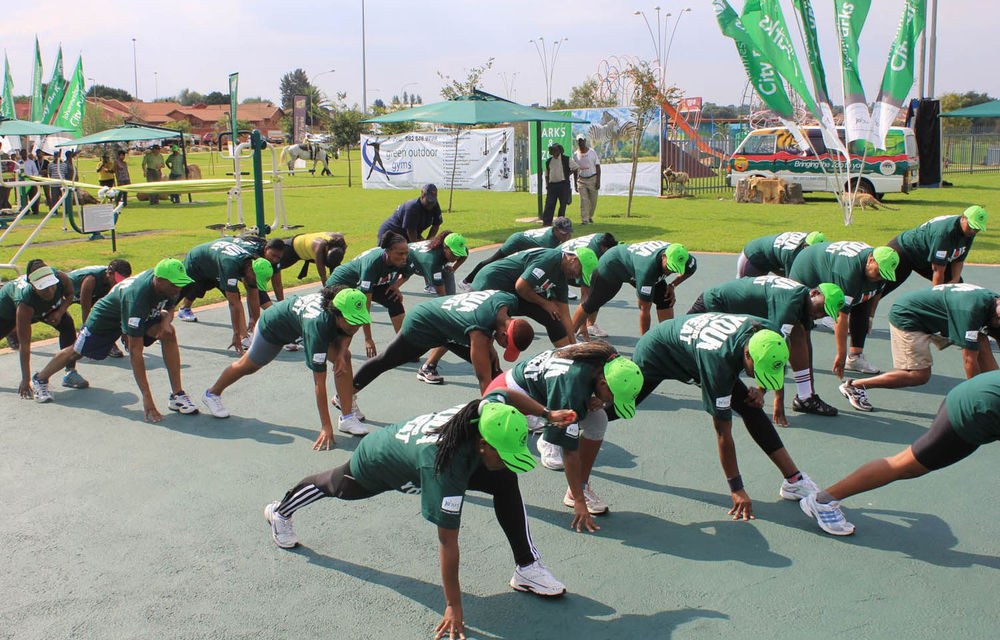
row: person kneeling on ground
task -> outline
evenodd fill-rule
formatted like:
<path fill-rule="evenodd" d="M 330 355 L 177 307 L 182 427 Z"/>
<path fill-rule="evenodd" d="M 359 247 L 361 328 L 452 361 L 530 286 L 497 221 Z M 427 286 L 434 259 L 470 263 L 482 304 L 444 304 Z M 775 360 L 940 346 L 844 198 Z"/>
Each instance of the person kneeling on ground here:
<path fill-rule="evenodd" d="M 143 350 L 158 340 L 172 391 L 169 398 L 168 409 L 184 414 L 195 414 L 199 411 L 181 386 L 181 362 L 175 330 L 172 325 L 173 311 L 183 287 L 194 281 L 187 276 L 182 262 L 175 259 L 163 259 L 154 268 L 143 272 L 116 285 L 111 292 L 96 303 L 73 345 L 59 351 L 46 366 L 31 378 L 38 394 L 41 389 L 42 403 L 54 400 L 48 388 L 48 378 L 60 369 L 85 357 L 101 360 L 107 357 L 111 347 L 123 334 L 128 337 L 128 351 L 135 379 L 141 393 L 145 420 L 158 423 L 163 417 L 156 408 L 147 378 Z"/>

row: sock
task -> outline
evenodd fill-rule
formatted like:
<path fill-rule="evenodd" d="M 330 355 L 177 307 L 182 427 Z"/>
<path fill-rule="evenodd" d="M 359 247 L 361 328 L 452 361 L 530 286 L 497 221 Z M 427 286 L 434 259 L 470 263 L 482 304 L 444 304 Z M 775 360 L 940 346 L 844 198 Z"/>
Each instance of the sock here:
<path fill-rule="evenodd" d="M 793 371 L 793 379 L 794 377 L 798 397 L 803 400 L 807 399 L 813 395 L 812 378 L 810 369 Z"/>
<path fill-rule="evenodd" d="M 796 471 L 791 475 L 785 478 L 788 482 L 793 483 L 797 482 L 802 479 L 802 474 L 800 471 Z"/>
<path fill-rule="evenodd" d="M 815 499 L 817 503 L 823 504 L 827 504 L 836 500 L 825 490 L 819 492 L 815 494 Z"/>

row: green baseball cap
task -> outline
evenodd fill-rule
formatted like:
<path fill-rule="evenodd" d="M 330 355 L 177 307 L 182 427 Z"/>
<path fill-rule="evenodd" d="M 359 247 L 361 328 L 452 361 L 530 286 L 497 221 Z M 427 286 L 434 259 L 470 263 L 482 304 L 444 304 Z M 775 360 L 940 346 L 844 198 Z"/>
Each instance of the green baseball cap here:
<path fill-rule="evenodd" d="M 689 252 L 682 244 L 676 243 L 672 243 L 666 249 L 665 254 L 667 267 L 674 273 L 681 275 L 685 275 L 685 269 L 689 259 Z"/>
<path fill-rule="evenodd" d="M 273 275 L 274 271 L 273 266 L 266 258 L 255 258 L 252 263 L 252 267 L 256 277 L 257 286 L 259 290 L 266 291 L 270 279 Z"/>
<path fill-rule="evenodd" d="M 341 312 L 347 322 L 352 325 L 371 324 L 371 317 L 367 307 L 367 299 L 365 294 L 356 288 L 347 288 L 338 292 L 333 299 L 333 304 L 335 308 Z"/>
<path fill-rule="evenodd" d="M 620 356 L 606 363 L 603 371 L 606 382 L 614 397 L 614 405 L 617 415 L 622 418 L 631 418 L 635 415 L 636 405 L 635 400 L 642 388 L 644 380 L 641 370 L 631 359 Z"/>
<path fill-rule="evenodd" d="M 479 433 L 488 444 L 496 449 L 506 467 L 516 473 L 526 472 L 535 467 L 536 463 L 527 446 L 528 431 L 526 418 L 515 408 L 504 403 L 490 402 L 482 406 L 478 420 Z"/>
<path fill-rule="evenodd" d="M 881 246 L 874 249 L 872 255 L 879 267 L 879 273 L 884 280 L 891 281 L 896 281 L 896 269 L 899 264 L 899 255 L 891 248 L 887 246 Z"/>
<path fill-rule="evenodd" d="M 166 279 L 176 286 L 182 287 L 195 281 L 187 275 L 184 265 L 180 260 L 172 258 L 167 258 L 160 261 L 154 269 L 154 276 Z"/>
<path fill-rule="evenodd" d="M 806 244 L 809 246 L 822 242 L 826 242 L 826 237 L 824 233 L 819 231 L 812 231 L 807 235 L 806 240 Z"/>
<path fill-rule="evenodd" d="M 596 254 L 592 249 L 586 247 L 582 247 L 573 250 L 573 254 L 575 254 L 581 263 L 582 271 L 582 278 L 583 282 L 586 286 L 590 286 L 590 281 L 592 273 L 597 269 L 599 260 Z"/>
<path fill-rule="evenodd" d="M 455 233 L 451 233 L 444 237 L 444 244 L 458 257 L 466 257 L 468 254 L 467 244 L 465 238 L 461 234 Z"/>
<path fill-rule="evenodd" d="M 982 231 L 986 229 L 987 213 L 983 207 L 978 205 L 972 205 L 965 210 L 963 215 L 968 221 L 969 226 L 974 229 Z"/>
<path fill-rule="evenodd" d="M 753 335 L 748 344 L 748 351 L 754 365 L 754 376 L 759 385 L 765 389 L 776 390 L 782 388 L 784 383 L 784 369 L 789 357 L 789 349 L 784 339 L 776 332 L 766 329 L 762 329 Z"/>
<path fill-rule="evenodd" d="M 835 319 L 846 304 L 845 296 L 841 288 L 837 285 L 833 283 L 820 283 L 817 287 L 824 296 L 824 309 L 829 316 Z"/>

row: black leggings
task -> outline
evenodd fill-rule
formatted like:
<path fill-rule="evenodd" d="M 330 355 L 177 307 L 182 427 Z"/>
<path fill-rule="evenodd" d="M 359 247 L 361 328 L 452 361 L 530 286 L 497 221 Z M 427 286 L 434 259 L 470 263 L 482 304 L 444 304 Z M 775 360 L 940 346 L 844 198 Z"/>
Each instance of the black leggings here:
<path fill-rule="evenodd" d="M 850 346 L 863 349 L 868 333 L 870 308 L 871 300 L 865 302 L 850 308 L 849 313 L 849 326 Z"/>
<path fill-rule="evenodd" d="M 401 292 L 394 300 L 389 300 L 386 293 L 390 285 L 382 285 L 373 288 L 371 293 L 373 301 L 386 308 L 391 318 L 405 313 L 405 309 L 403 304 Z"/>
<path fill-rule="evenodd" d="M 968 456 L 977 449 L 978 445 L 971 444 L 962 439 L 955 431 L 948 418 L 945 401 L 943 401 L 936 416 L 929 429 L 915 441 L 911 447 L 914 456 L 919 463 L 931 470 L 937 470 L 955 463 Z"/>
<path fill-rule="evenodd" d="M 540 306 L 532 302 L 519 298 L 518 303 L 518 312 L 516 315 L 528 317 L 542 325 L 546 330 L 550 341 L 554 343 L 567 337 L 567 332 L 565 326 L 559 319 L 553 318 L 550 313 Z"/>
<path fill-rule="evenodd" d="M 588 314 L 594 313 L 617 295 L 624 283 L 608 278 L 602 278 L 597 270 L 592 274 L 589 294 L 582 304 L 584 311 Z M 657 310 L 671 309 L 675 301 L 674 296 L 667 297 L 667 286 L 665 280 L 661 279 L 654 285 L 651 297 Z"/>
<path fill-rule="evenodd" d="M 747 405 L 745 401 L 748 396 L 748 389 L 742 380 L 738 379 L 733 387 L 731 402 L 732 410 L 740 416 L 750 436 L 762 451 L 769 456 L 784 446 L 773 424 L 763 408 L 757 408 Z M 646 399 L 664 379 L 652 377 L 647 375 L 642 388 L 636 399 L 636 406 Z M 616 419 L 615 413 L 613 408 L 607 411 L 610 420 Z"/>
<path fill-rule="evenodd" d="M 471 284 L 475 277 L 483 267 L 491 263 L 506 257 L 501 248 L 496 250 L 492 255 L 479 263 L 476 266 L 462 281 L 468 284 Z"/>
<path fill-rule="evenodd" d="M 61 349 L 71 346 L 75 343 L 76 337 L 75 323 L 71 315 L 67 312 L 62 317 L 59 324 L 55 327 L 59 333 L 59 345 Z M 16 331 L 16 320 L 0 320 L 0 339 Z M 71 364 L 67 368 L 72 368 L 75 366 Z"/>
<path fill-rule="evenodd" d="M 520 493 L 516 474 L 508 470 L 491 471 L 481 465 L 469 479 L 468 490 L 484 492 L 493 496 L 494 510 L 496 517 L 508 540 L 516 563 L 520 566 L 526 566 L 532 563 L 539 557 L 531 539 L 526 510 Z M 347 462 L 339 467 L 307 477 L 287 492 L 277 509 L 279 515 L 289 518 L 300 508 L 326 497 L 335 497 L 344 500 L 359 500 L 368 498 L 382 492 L 369 490 L 356 481 Z"/>
<path fill-rule="evenodd" d="M 426 348 L 412 344 L 401 332 L 396 334 L 389 344 L 375 356 L 365 361 L 355 373 L 353 383 L 355 391 L 359 391 L 367 386 L 379 376 L 387 371 L 420 358 L 426 352 Z"/>

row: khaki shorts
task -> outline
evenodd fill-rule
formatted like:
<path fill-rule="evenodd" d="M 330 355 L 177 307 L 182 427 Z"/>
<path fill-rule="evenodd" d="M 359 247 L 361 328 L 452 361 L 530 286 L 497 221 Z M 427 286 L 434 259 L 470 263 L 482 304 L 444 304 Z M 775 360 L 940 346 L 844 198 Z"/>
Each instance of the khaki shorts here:
<path fill-rule="evenodd" d="M 913 371 L 917 370 L 930 369 L 933 361 L 930 349 L 932 342 L 940 351 L 951 344 L 949 340 L 941 336 L 915 331 L 907 331 L 890 324 L 891 344 L 894 369 Z"/>

